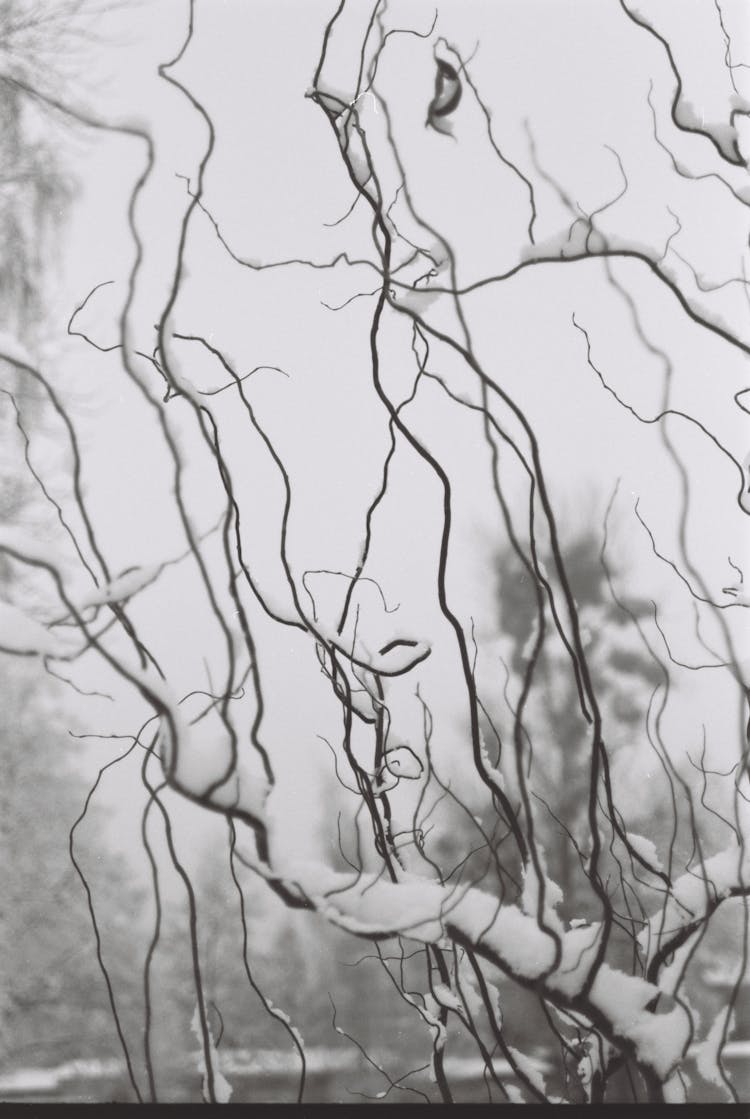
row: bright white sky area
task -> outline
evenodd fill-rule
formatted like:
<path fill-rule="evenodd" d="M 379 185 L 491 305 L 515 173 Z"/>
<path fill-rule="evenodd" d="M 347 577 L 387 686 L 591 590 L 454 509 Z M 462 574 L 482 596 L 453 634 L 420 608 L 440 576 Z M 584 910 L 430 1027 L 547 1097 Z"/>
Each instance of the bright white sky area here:
<path fill-rule="evenodd" d="M 656 599 L 674 657 L 688 662 L 697 651 L 692 601 L 632 515 L 635 503 L 664 555 L 674 558 L 682 506 L 680 475 L 663 444 L 662 425 L 637 424 L 612 392 L 646 418 L 664 406 L 666 355 L 673 364 L 669 404 L 707 422 L 740 463 L 747 440 L 746 415 L 731 399 L 746 384 L 746 355 L 687 317 L 672 293 L 637 260 L 614 259 L 611 274 L 628 295 L 607 283 L 603 262 L 532 269 L 463 297 L 463 313 L 487 374 L 525 410 L 537 435 L 563 537 L 600 526 L 616 485 L 608 547 L 644 596 Z M 634 247 L 668 246 L 664 267 L 699 313 L 747 337 L 747 297 L 740 278 L 748 212 L 715 175 L 697 183 L 676 175 L 666 152 L 647 139 L 654 128 L 648 97 L 663 110 L 673 81 L 656 42 L 627 21 L 617 5 L 544 6 L 549 33 L 538 35 L 536 8 L 442 5 L 435 32 L 467 54 L 480 39 L 470 73 L 491 114 L 496 144 L 530 178 L 537 160 L 535 241 L 540 253 L 566 235 L 576 216 L 601 209 L 596 235 Z M 175 332 L 207 338 L 243 373 L 262 365 L 248 383 L 252 405 L 293 479 L 288 551 L 298 579 L 305 570 L 353 571 L 388 444 L 387 416 L 371 389 L 368 330 L 374 298 L 360 298 L 338 313 L 328 309 L 378 284 L 367 264 L 315 270 L 293 265 L 261 274 L 236 263 L 199 209 L 190 220 L 180 292 L 169 322 Z M 355 198 L 324 115 L 308 97 L 327 6 L 225 3 L 195 7 L 194 38 L 174 74 L 202 102 L 216 130 L 203 180 L 203 201 L 235 256 L 259 263 L 283 260 L 374 260 L 365 205 L 331 229 Z M 114 344 L 135 250 L 126 215 L 131 192 L 144 168 L 145 145 L 136 138 L 78 127 L 63 142 L 81 189 L 67 234 L 49 346 L 55 381 L 74 403 L 87 499 L 112 571 L 174 559 L 184 552 L 167 455 L 152 411 L 121 370 L 118 350 L 106 355 L 63 333 L 66 320 L 96 284 L 102 284 L 74 323 L 101 347 Z M 129 322 L 133 349 L 151 351 L 154 325 L 168 294 L 181 224 L 207 140 L 207 126 L 185 95 L 158 76 L 157 66 L 177 54 L 185 36 L 187 5 L 170 2 L 126 5 L 96 17 L 68 93 L 71 104 L 103 122 L 146 128 L 153 138 L 156 164 L 138 199 L 135 218 L 144 253 Z M 458 109 L 454 138 L 420 127 L 433 85 L 431 53 L 416 36 L 394 36 L 378 68 L 412 201 L 423 220 L 454 246 L 458 285 L 507 271 L 528 255 L 529 189 L 486 140 L 482 106 L 467 93 Z M 377 514 L 369 572 L 400 611 L 386 615 L 374 584 L 361 583 L 360 640 L 375 645 L 403 635 L 430 641 L 434 654 L 419 670 L 434 703 L 453 711 L 446 748 L 457 753 L 462 700 L 449 650 L 441 657 L 432 585 L 439 530 L 439 488 L 408 448 L 397 448 L 391 492 Z M 456 496 L 448 578 L 460 614 L 491 630 L 487 541 L 499 539 L 481 422 L 427 384 L 410 411 L 449 469 Z M 315 735 L 335 733 L 338 716 L 307 640 L 258 614 L 271 741 L 291 759 L 299 811 L 318 811 L 307 795 L 319 765 L 330 760 Z M 702 463 L 691 475 L 687 546 L 711 597 L 723 604 L 747 553 L 746 519 L 737 505 L 738 468 L 691 423 L 668 421 L 678 451 Z M 244 544 L 271 603 L 282 612 L 290 608 L 278 555 L 281 479 L 232 392 L 210 398 L 228 461 L 241 484 Z M 207 684 L 207 668 L 220 675 L 221 653 L 193 564 L 175 565 L 134 606 L 179 695 Z M 185 443 L 186 483 L 196 533 L 209 531 L 221 513 L 221 490 L 184 404 L 174 401 L 169 414 Z M 734 758 L 736 718 L 716 672 L 697 677 L 672 705 L 675 734 L 695 728 L 694 700 L 712 709 L 709 757 Z M 718 125 L 730 88 L 719 90 L 705 56 L 695 57 L 696 25 L 661 12 L 691 80 L 684 99 Z M 413 385 L 406 322 L 395 315 L 383 327 L 384 378 L 396 401 Z M 202 389 L 226 383 L 226 372 L 197 342 L 171 342 L 174 365 Z M 716 154 L 705 138 L 677 132 L 667 116 L 657 127 L 678 158 L 705 174 Z M 407 256 L 414 238 L 392 157 L 384 151 L 380 176 Z M 128 688 L 115 707 L 90 705 L 86 723 L 123 731 L 138 709 Z M 320 609 L 336 614 L 347 588 L 343 576 L 310 575 Z M 416 4 L 390 6 L 388 27 L 428 27 L 433 14 Z M 478 393 L 446 349 L 435 365 L 459 395 Z M 365 97 L 360 111 L 374 145 L 382 144 L 383 113 Z M 510 500 L 525 504 L 522 470 L 504 455 Z M 346 53 L 331 49 L 331 87 L 346 85 Z M 497 661 L 489 654 L 478 661 L 490 687 L 497 679 Z M 626 295 L 635 300 L 649 347 L 637 336 Z M 412 702 L 403 733 L 418 734 L 420 708 Z M 721 167 L 738 194 L 748 191 L 737 168 Z M 744 610 L 722 612 L 741 639 Z M 592 360 L 610 391 L 586 363 L 586 338 L 571 317 L 589 334 Z M 451 320 L 446 298 L 427 312 Z M 80 668 L 94 680 L 99 672 L 91 656 Z M 552 112 L 549 89 L 560 90 Z"/>

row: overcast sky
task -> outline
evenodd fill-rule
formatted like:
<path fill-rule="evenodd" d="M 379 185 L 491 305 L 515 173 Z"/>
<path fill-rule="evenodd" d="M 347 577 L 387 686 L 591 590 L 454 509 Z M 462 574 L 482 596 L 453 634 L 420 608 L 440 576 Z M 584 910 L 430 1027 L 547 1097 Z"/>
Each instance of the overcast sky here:
<path fill-rule="evenodd" d="M 677 130 L 669 114 L 674 81 L 659 43 L 624 18 L 618 3 L 440 3 L 434 30 L 432 4 L 390 3 L 386 25 L 431 35 L 393 35 L 377 72 L 401 166 L 386 138 L 386 114 L 371 97 L 358 110 L 391 211 L 399 262 L 417 247 L 440 257 L 439 235 L 453 247 L 459 287 L 508 271 L 530 256 L 576 248 L 575 218 L 598 211 L 597 229 L 611 244 L 659 255 L 694 313 L 750 342 L 742 257 L 750 229 L 747 188 L 736 167 L 718 164 L 726 179 L 685 180 L 653 137 L 652 96 L 660 139 L 699 175 L 719 162 L 709 140 Z M 263 365 L 246 384 L 255 414 L 289 473 L 293 497 L 287 550 L 298 584 L 307 570 L 307 607 L 329 631 L 341 611 L 348 579 L 358 564 L 367 506 L 377 491 L 389 445 L 388 416 L 372 385 L 369 332 L 375 296 L 365 294 L 340 311 L 332 309 L 378 286 L 368 210 L 362 199 L 339 225 L 356 196 L 324 114 L 305 94 L 309 92 L 331 3 L 196 3 L 193 41 L 173 73 L 200 101 L 216 129 L 200 210 L 192 217 L 169 332 L 205 338 L 242 374 Z M 740 463 L 747 452 L 747 416 L 732 399 L 747 386 L 747 354 L 696 322 L 641 260 L 613 261 L 614 288 L 602 260 L 535 267 L 466 295 L 461 304 L 477 355 L 490 380 L 514 398 L 534 426 L 564 545 L 585 529 L 602 537 L 605 509 L 616 491 L 607 544 L 624 593 L 655 601 L 674 657 L 689 664 L 712 659 L 697 639 L 691 597 L 634 515 L 635 502 L 664 556 L 679 558 L 683 483 L 657 424 L 640 424 L 601 381 L 647 418 L 668 404 L 702 420 Z M 186 548 L 172 493 L 173 471 L 155 417 L 113 353 L 103 354 L 64 333 L 69 314 L 101 283 L 74 323 L 102 347 L 114 345 L 135 255 L 126 211 L 147 154 L 138 138 L 79 127 L 59 140 L 81 185 L 65 239 L 50 327 L 49 370 L 67 399 L 84 450 L 84 489 L 112 571 L 178 558 Z M 186 96 L 156 72 L 183 45 L 188 7 L 182 0 L 161 0 L 100 15 L 67 100 L 100 121 L 142 128 L 153 137 L 156 163 L 139 197 L 135 218 L 144 253 L 128 324 L 131 349 L 152 352 L 155 325 L 169 294 L 181 224 L 208 140 L 207 124 Z M 436 716 L 435 758 L 460 781 L 468 748 L 456 650 L 435 594 L 443 493 L 425 463 L 400 440 L 365 571 L 346 638 L 370 653 L 399 638 L 427 644 L 432 654 L 412 673 L 389 686 L 394 740 L 418 747 L 423 723 L 416 683 Z M 477 676 L 496 697 L 502 689 L 492 557 L 503 540 L 481 420 L 431 382 L 404 414 L 452 479 L 454 512 L 448 578 L 452 606 L 464 625 L 483 634 Z M 268 707 L 265 728 L 279 784 L 273 799 L 295 823 L 283 836 L 298 855 L 306 851 L 320 819 L 321 771 L 331 760 L 321 737 L 340 738 L 342 718 L 308 636 L 271 622 L 247 593 Z M 750 555 L 736 464 L 689 421 L 669 421 L 669 433 L 691 470 L 686 549 L 710 597 L 724 605 Z M 232 390 L 207 398 L 240 496 L 244 553 L 269 604 L 284 617 L 294 613 L 277 545 L 284 492 L 279 473 Z M 194 563 L 172 566 L 131 608 L 176 697 L 221 681 L 226 655 Z M 641 5 L 662 22 L 686 76 L 684 112 L 726 143 L 728 108 L 741 103 L 722 65 L 725 45 L 709 4 Z M 730 671 L 673 670 L 674 692 L 665 725 L 673 750 L 696 747 L 706 723 L 709 764 L 733 763 L 738 751 L 738 692 Z M 166 408 L 183 451 L 190 518 L 198 535 L 214 527 L 226 501 L 188 402 L 175 398 Z M 87 656 L 75 673 L 79 684 L 115 694 L 116 700 L 73 705 L 86 730 L 134 732 L 147 708 L 136 694 Z M 408 319 L 393 310 L 381 331 L 382 379 L 396 405 L 410 396 L 416 372 Z M 448 135 L 423 125 L 434 90 L 436 49 L 465 60 L 478 95 L 465 86 Z M 345 99 L 355 77 L 362 5 L 333 41 L 324 83 Z M 204 392 L 226 383 L 226 372 L 199 342 L 170 341 L 173 368 Z M 429 366 L 461 400 L 478 403 L 477 381 L 446 347 L 435 345 Z M 528 500 L 525 472 L 507 449 L 500 454 L 503 485 L 522 535 Z M 396 292 L 452 337 L 461 336 L 450 297 Z M 343 252 L 364 263 L 321 270 L 294 264 L 258 274 L 233 257 L 258 264 L 300 258 L 327 263 Z M 217 532 L 205 541 L 206 560 L 231 613 Z M 720 661 L 728 655 L 713 610 L 702 610 L 702 633 Z M 742 659 L 748 657 L 746 611 L 725 608 Z M 645 738 L 627 756 L 632 786 L 651 766 Z M 740 43 L 742 4 L 725 3 L 726 24 Z M 114 800 L 137 785 L 135 770 L 104 790 Z M 69 494 L 61 451 L 51 446 L 60 495 Z M 532 246 L 527 179 L 534 179 L 537 211 Z M 639 338 L 627 298 L 633 299 L 652 350 Z M 444 259 L 433 287 L 450 279 Z M 737 90 L 750 70 L 735 68 Z M 498 403 L 497 422 L 514 423 Z"/>

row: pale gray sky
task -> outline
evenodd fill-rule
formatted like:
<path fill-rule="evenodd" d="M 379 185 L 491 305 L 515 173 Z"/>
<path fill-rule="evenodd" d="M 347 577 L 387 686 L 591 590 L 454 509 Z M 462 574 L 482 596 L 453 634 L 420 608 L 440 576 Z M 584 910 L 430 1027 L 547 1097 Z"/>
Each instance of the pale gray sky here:
<path fill-rule="evenodd" d="M 717 156 L 708 139 L 678 132 L 668 115 L 674 80 L 658 42 L 625 19 L 617 3 L 510 5 L 441 3 L 431 36 L 393 35 L 379 63 L 377 88 L 389 111 L 400 168 L 388 143 L 384 110 L 369 96 L 357 107 L 405 260 L 414 244 L 440 255 L 428 226 L 454 246 L 458 286 L 508 271 L 530 256 L 559 251 L 576 216 L 597 211 L 597 233 L 617 247 L 665 251 L 664 272 L 681 286 L 692 310 L 750 340 L 741 256 L 750 230 L 747 183 L 738 168 L 720 164 L 725 180 L 687 181 L 653 138 L 652 99 L 659 138 L 699 175 L 716 166 Z M 631 593 L 655 600 L 674 656 L 690 663 L 711 659 L 696 639 L 691 598 L 633 515 L 635 500 L 663 555 L 679 558 L 681 480 L 655 425 L 641 425 L 608 393 L 586 362 L 586 329 L 601 377 L 639 413 L 650 418 L 664 405 L 665 363 L 638 340 L 627 304 L 596 259 L 580 265 L 535 267 L 466 295 L 461 304 L 479 360 L 492 381 L 515 399 L 533 423 L 564 541 L 585 527 L 599 531 L 616 484 L 609 543 Z M 378 283 L 367 264 L 318 270 L 292 265 L 260 274 L 233 261 L 208 219 L 196 211 L 189 228 L 182 285 L 168 328 L 210 340 L 241 373 L 265 364 L 247 383 L 248 399 L 292 478 L 289 559 L 299 585 L 304 571 L 353 572 L 389 442 L 387 416 L 372 387 L 368 336 L 374 296 L 330 310 Z M 174 74 L 201 101 L 215 126 L 215 146 L 205 172 L 203 200 L 235 256 L 255 261 L 375 259 L 364 201 L 338 226 L 355 196 L 324 114 L 306 96 L 332 4 L 253 3 L 196 3 L 194 38 Z M 66 237 L 51 331 L 50 370 L 69 403 L 83 446 L 86 497 L 112 571 L 176 558 L 186 546 L 173 503 L 171 467 L 152 412 L 122 370 L 118 358 L 62 336 L 68 316 L 94 286 L 106 281 L 75 322 L 103 347 L 114 344 L 135 250 L 125 216 L 131 191 L 144 168 L 145 147 L 136 139 L 85 129 L 64 141 L 82 188 Z M 69 101 L 103 121 L 144 128 L 153 136 L 156 161 L 134 215 L 144 252 L 128 323 L 132 348 L 148 352 L 169 290 L 181 221 L 207 144 L 207 127 L 187 98 L 157 75 L 157 66 L 175 55 L 185 34 L 187 4 L 163 0 L 101 14 L 85 72 Z M 419 745 L 422 713 L 414 694 L 417 681 L 436 716 L 435 757 L 460 775 L 466 744 L 455 648 L 434 594 L 443 495 L 428 467 L 400 440 L 387 496 L 376 516 L 367 575 L 380 583 L 390 614 L 372 584 L 360 584 L 357 639 L 370 651 L 402 637 L 429 643 L 433 654 L 411 674 L 389 686 L 396 739 Z M 330 757 L 317 736 L 339 737 L 341 715 L 307 637 L 269 622 L 245 595 L 257 636 L 268 708 L 265 731 L 280 780 L 275 802 L 293 805 L 295 824 L 283 840 L 303 851 L 320 815 L 318 774 Z M 467 630 L 495 610 L 486 543 L 499 535 L 482 423 L 431 383 L 403 413 L 452 478 L 455 510 L 447 581 L 451 603 Z M 639 260 L 618 260 L 611 273 L 636 302 L 645 333 L 674 363 L 669 404 L 704 420 L 740 463 L 747 450 L 747 416 L 731 399 L 747 385 L 747 355 L 687 318 L 672 294 Z M 677 420 L 668 431 L 692 467 L 688 551 L 716 602 L 750 558 L 736 466 L 691 424 Z M 283 493 L 279 474 L 233 391 L 207 398 L 240 496 L 245 556 L 273 609 L 294 613 L 277 552 Z M 194 565 L 189 560 L 168 570 L 131 608 L 178 696 L 221 679 L 225 652 Z M 710 5 L 642 4 L 638 10 L 667 30 L 686 76 L 684 114 L 724 137 L 727 106 L 741 103 L 721 67 L 724 45 Z M 710 764 L 737 758 L 737 691 L 730 673 L 675 670 L 668 726 L 676 752 L 706 722 Z M 187 402 L 175 399 L 166 410 L 183 447 L 190 518 L 199 534 L 216 525 L 224 497 Z M 75 671 L 79 684 L 117 693 L 116 704 L 91 702 L 77 712 L 90 730 L 131 732 L 145 707 L 140 699 L 88 656 Z M 467 87 L 452 119 L 453 137 L 423 126 L 439 49 L 465 61 L 478 98 Z M 382 381 L 396 403 L 410 395 L 415 374 L 408 319 L 392 311 L 381 327 Z M 227 376 L 196 342 L 172 341 L 169 359 L 199 390 L 217 387 Z M 351 90 L 361 4 L 333 42 L 324 81 L 333 90 Z M 321 626 L 334 627 L 347 587 L 341 576 L 316 575 L 309 578 Z M 478 401 L 476 379 L 437 344 L 428 366 L 461 398 Z M 397 292 L 435 327 L 461 337 L 450 298 Z M 434 8 L 415 2 L 389 4 L 387 27 L 428 31 Z M 527 496 L 523 470 L 503 451 L 503 480 L 522 532 Z M 488 690 L 501 688 L 500 647 L 490 642 L 481 650 L 476 673 Z M 204 548 L 229 613 L 218 534 Z M 722 612 L 747 658 L 746 611 L 736 607 Z M 704 636 L 713 647 L 723 639 L 710 610 L 703 610 Z M 741 40 L 742 5 L 725 4 L 726 23 Z M 530 246 L 527 178 L 535 182 L 535 246 Z M 738 90 L 747 92 L 746 69 L 733 70 Z M 402 177 L 421 222 L 408 210 Z M 645 739 L 634 750 L 650 766 Z M 449 282 L 445 264 L 431 286 Z"/>

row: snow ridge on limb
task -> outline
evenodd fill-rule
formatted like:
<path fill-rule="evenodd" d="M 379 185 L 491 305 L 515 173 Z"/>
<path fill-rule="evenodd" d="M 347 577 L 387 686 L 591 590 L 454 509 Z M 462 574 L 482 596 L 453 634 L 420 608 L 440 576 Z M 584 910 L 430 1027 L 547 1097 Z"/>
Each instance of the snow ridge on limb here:
<path fill-rule="evenodd" d="M 650 1008 L 659 992 L 657 985 L 604 964 L 599 965 L 588 994 L 582 995 L 598 945 L 600 930 L 599 924 L 559 932 L 563 953 L 556 969 L 548 972 L 555 957 L 555 946 L 534 917 L 523 913 L 516 905 L 499 905 L 498 899 L 475 887 L 457 889 L 404 874 L 398 883 L 384 881 L 373 874 L 361 874 L 355 879 L 317 864 L 297 863 L 284 868 L 284 878 L 303 892 L 309 904 L 336 925 L 364 938 L 385 938 L 401 934 L 428 944 L 441 945 L 448 937 L 468 947 L 523 985 L 542 990 L 552 1004 L 576 1009 L 589 1017 L 606 1036 L 629 1049 L 639 1061 L 664 1081 L 681 1060 L 691 1034 L 690 1016 L 679 1004 L 664 1014 Z"/>

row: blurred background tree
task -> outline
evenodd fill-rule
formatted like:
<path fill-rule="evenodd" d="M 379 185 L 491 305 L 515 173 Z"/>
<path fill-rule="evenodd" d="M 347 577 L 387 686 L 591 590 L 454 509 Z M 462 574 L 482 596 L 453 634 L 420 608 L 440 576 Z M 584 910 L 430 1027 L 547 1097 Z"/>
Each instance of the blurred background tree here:
<path fill-rule="evenodd" d="M 533 751 L 534 788 L 538 803 L 540 837 L 551 879 L 561 888 L 560 914 L 567 920 L 593 917 L 591 893 L 581 866 L 582 854 L 587 856 L 587 807 L 589 791 L 588 764 L 589 743 L 577 699 L 574 675 L 565 668 L 566 653 L 556 635 L 545 603 L 546 638 L 534 669 L 531 700 L 522 721 Z M 615 600 L 609 581 L 623 574 L 604 565 L 596 535 L 584 529 L 576 534 L 565 549 L 565 569 L 578 612 L 596 692 L 604 714 L 606 740 L 612 758 L 626 741 L 641 735 L 649 699 L 663 679 L 661 670 L 640 639 L 635 624 L 651 616 L 652 604 L 630 597 L 622 605 Z M 510 673 L 520 683 L 526 669 L 531 643 L 538 626 L 537 603 L 534 583 L 516 554 L 509 551 L 497 556 L 498 588 L 498 620 L 501 633 L 511 639 Z"/>
<path fill-rule="evenodd" d="M 107 991 L 96 958 L 94 933 L 83 886 L 69 856 L 69 833 L 85 802 L 87 788 L 75 765 L 75 748 L 65 728 L 71 720 L 63 687 L 44 672 L 38 657 L 21 659 L 0 653 L 0 676 L 3 700 L 0 710 L 0 833 L 4 855 L 0 898 L 0 1068 L 51 1065 L 86 1054 L 91 1057 L 117 1054 L 118 1046 Z M 65 66 L 76 66 L 72 47 L 79 30 L 75 19 L 85 11 L 81 0 L 47 6 L 20 0 L 1 0 L 0 19 L 0 333 L 35 357 L 45 337 L 45 303 L 56 276 L 55 264 L 68 210 L 76 190 L 74 177 L 58 153 L 54 131 L 47 128 L 34 90 L 60 95 L 65 82 Z M 48 408 L 43 387 L 3 362 L 0 401 L 0 524 L 42 530 L 50 512 L 32 475 L 18 471 L 27 434 L 44 432 Z M 102 812 L 93 808 L 86 838 L 93 847 L 92 879 L 96 907 L 105 912 L 136 914 L 141 900 L 124 865 L 102 839 L 105 823 Z M 133 1003 L 135 965 L 133 940 L 114 931 L 120 950 L 104 949 L 120 1004 Z M 27 590 L 11 560 L 0 558 L 0 600 L 16 601 Z"/>
<path fill-rule="evenodd" d="M 3 776 L 0 794 L 3 877 L 0 911 L 3 1007 L 0 1022 L 0 1058 L 4 1067 L 49 1066 L 76 1058 L 120 1056 L 107 990 L 97 962 L 95 937 L 82 883 L 69 856 L 69 831 L 80 814 L 88 790 L 73 765 L 75 748 L 60 719 L 65 700 L 60 687 L 34 673 L 32 665 L 3 655 L 0 660 L 4 701 L 0 710 L 0 765 Z M 135 918 L 143 904 L 126 866 L 101 839 L 105 826 L 103 811 L 94 807 L 77 853 L 90 886 L 99 922 L 108 929 L 102 953 L 115 991 L 117 1008 L 127 1020 L 139 993 L 132 980 L 139 967 L 133 935 Z"/>

